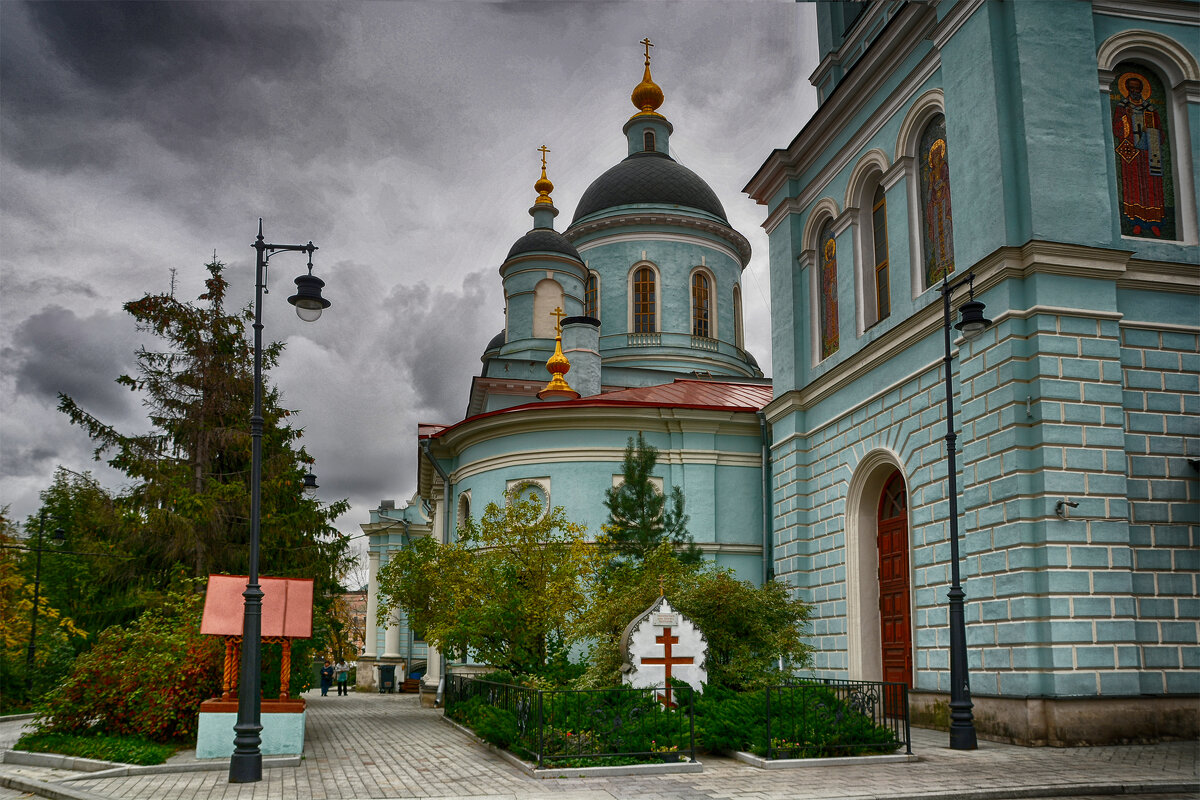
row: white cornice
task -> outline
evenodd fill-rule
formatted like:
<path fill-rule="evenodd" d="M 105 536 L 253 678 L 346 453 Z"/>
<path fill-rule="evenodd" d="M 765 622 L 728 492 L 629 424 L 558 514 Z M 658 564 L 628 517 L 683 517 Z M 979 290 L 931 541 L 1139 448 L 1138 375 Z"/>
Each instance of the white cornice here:
<path fill-rule="evenodd" d="M 452 481 L 457 483 L 473 476 L 498 470 L 549 464 L 598 462 L 619 465 L 624 457 L 625 448 L 620 447 L 604 448 L 574 448 L 521 450 L 472 461 L 460 467 L 451 474 Z M 683 449 L 685 450 L 660 450 L 659 465 L 700 465 L 761 468 L 761 457 L 758 452 L 746 453 L 728 451 Z"/>
<path fill-rule="evenodd" d="M 976 276 L 975 291 L 980 294 L 1010 278 L 1022 279 L 1035 274 L 1048 274 L 1116 281 L 1119 288 L 1144 288 L 1158 291 L 1200 294 L 1200 265 L 1130 260 L 1130 251 L 1106 249 L 1035 240 L 1020 247 L 1001 247 L 971 267 Z M 866 377 L 884 357 L 892 358 L 939 330 L 943 324 L 942 304 L 934 299 L 918 311 L 846 359 L 799 389 L 792 390 L 776 398 L 763 409 L 768 421 L 774 423 L 787 414 L 808 409 Z M 1122 320 L 1120 313 L 1080 309 L 1035 306 L 1025 310 L 1006 310 L 996 315 L 997 322 L 1008 316 L 1024 317 L 1034 313 L 1048 312 L 1061 315 Z M 877 392 L 839 415 L 838 419 L 908 380 L 910 376 Z M 936 365 L 932 363 L 913 373 L 917 374 Z M 925 291 L 937 297 L 936 288 Z"/>
<path fill-rule="evenodd" d="M 434 451 L 443 455 L 460 453 L 466 448 L 484 441 L 524 434 L 557 431 L 603 430 L 672 432 L 680 430 L 696 433 L 746 435 L 749 431 L 758 437 L 757 418 L 753 412 L 672 407 L 614 406 L 580 406 L 570 405 L 550 408 L 536 406 L 464 421 L 435 440 Z"/>
<path fill-rule="evenodd" d="M 788 179 L 802 174 L 823 157 L 834 139 L 867 104 L 916 47 L 920 45 L 936 23 L 936 13 L 921 4 L 910 4 L 889 24 L 852 71 L 842 82 L 786 150 L 775 150 L 743 190 L 762 205 L 768 203 Z M 872 126 L 864 129 L 834 157 L 848 160 L 847 152 L 856 154 L 901 105 L 940 65 L 938 55 L 935 49 L 907 76 L 872 117 Z M 814 195 L 829 181 L 829 165 L 809 185 Z"/>
<path fill-rule="evenodd" d="M 967 0 L 969 1 L 956 3 L 936 27 L 930 35 L 935 47 L 939 50 L 952 38 L 962 26 L 978 9 L 984 5 L 984 0 Z"/>
<path fill-rule="evenodd" d="M 657 232 L 630 232 L 628 233 L 614 233 L 598 237 L 579 246 L 578 250 L 582 254 L 601 246 L 615 243 L 635 241 L 660 241 L 689 244 L 717 251 L 725 255 L 739 267 L 739 272 L 745 268 L 745 264 L 741 260 L 741 255 L 732 248 L 705 238 L 680 234 Z"/>
<path fill-rule="evenodd" d="M 1092 0 L 1093 13 L 1102 15 L 1196 26 L 1200 24 L 1195 2 L 1174 2 L 1170 0 L 1139 0 L 1135 3 L 1125 0 Z"/>
<path fill-rule="evenodd" d="M 751 246 L 745 237 L 726 223 L 686 215 L 644 210 L 632 210 L 573 225 L 562 234 L 573 244 L 585 235 L 615 227 L 647 225 L 671 225 L 699 230 L 726 240 L 734 246 L 733 258 L 744 267 L 751 259 Z M 590 242 L 576 247 L 581 253 L 594 247 Z M 649 234 L 639 233 L 638 237 L 647 238 Z"/>

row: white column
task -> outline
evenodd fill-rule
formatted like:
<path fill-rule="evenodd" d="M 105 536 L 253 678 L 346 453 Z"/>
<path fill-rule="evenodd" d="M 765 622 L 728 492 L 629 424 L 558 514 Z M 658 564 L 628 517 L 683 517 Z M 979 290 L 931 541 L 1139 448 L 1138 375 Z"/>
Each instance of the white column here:
<path fill-rule="evenodd" d="M 401 635 L 399 617 L 398 619 L 399 610 L 397 609 L 389 619 L 389 623 L 385 633 L 385 651 L 382 657 L 388 659 L 401 658 L 400 645 Z"/>
<path fill-rule="evenodd" d="M 438 650 L 431 645 L 427 645 L 427 668 L 423 680 L 425 691 L 430 692 L 435 692 L 438 684 L 442 676 L 442 659 Z"/>
<path fill-rule="evenodd" d="M 376 618 L 378 606 L 378 572 L 380 564 L 380 556 L 378 551 L 373 549 L 368 552 L 369 561 L 368 574 L 368 590 L 364 642 L 363 658 L 375 658 L 377 646 L 377 631 Z"/>

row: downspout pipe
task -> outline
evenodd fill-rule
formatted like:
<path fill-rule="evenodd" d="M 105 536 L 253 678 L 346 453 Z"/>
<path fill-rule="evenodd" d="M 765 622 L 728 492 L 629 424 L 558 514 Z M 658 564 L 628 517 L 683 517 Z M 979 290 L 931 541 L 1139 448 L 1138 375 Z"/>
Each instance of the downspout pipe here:
<path fill-rule="evenodd" d="M 431 440 L 427 438 L 421 441 L 421 448 L 422 452 L 443 482 L 444 499 L 443 522 L 441 536 L 441 542 L 447 545 L 449 541 L 449 526 L 451 501 L 453 488 L 449 476 L 431 452 Z M 445 654 L 439 654 L 443 664 L 442 677 L 439 682 L 435 698 L 435 707 L 441 707 L 442 703 L 445 684 L 445 674 L 446 658 Z"/>
<path fill-rule="evenodd" d="M 442 481 L 446 506 L 443 516 L 443 526 L 441 542 L 446 545 L 449 541 L 449 514 L 452 486 L 449 476 L 431 452 L 431 439 L 423 439 L 421 443 L 421 450 Z"/>
<path fill-rule="evenodd" d="M 764 413 L 760 410 L 755 412 L 760 424 L 761 448 L 762 501 L 763 559 L 763 576 L 762 580 L 764 585 L 774 578 L 773 561 L 773 549 L 772 513 L 770 442 L 768 424 Z"/>

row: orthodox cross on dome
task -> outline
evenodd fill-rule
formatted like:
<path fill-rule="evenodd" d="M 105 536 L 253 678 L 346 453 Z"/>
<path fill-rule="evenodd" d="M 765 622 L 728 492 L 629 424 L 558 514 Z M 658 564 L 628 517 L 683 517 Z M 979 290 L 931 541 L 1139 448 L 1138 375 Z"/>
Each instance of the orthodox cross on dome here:
<path fill-rule="evenodd" d="M 567 316 L 561 307 L 556 307 L 549 315 L 556 318 L 556 333 L 560 336 L 562 332 L 561 321 L 563 317 Z"/>
<path fill-rule="evenodd" d="M 542 163 L 542 168 L 544 171 L 547 165 L 546 154 L 550 152 L 549 148 L 544 145 L 537 149 L 542 153 L 541 159 Z"/>
<path fill-rule="evenodd" d="M 655 45 L 650 41 L 648 37 L 643 39 L 640 43 L 644 45 L 645 51 L 645 64 L 648 66 L 650 62 L 650 57 L 649 48 Z"/>

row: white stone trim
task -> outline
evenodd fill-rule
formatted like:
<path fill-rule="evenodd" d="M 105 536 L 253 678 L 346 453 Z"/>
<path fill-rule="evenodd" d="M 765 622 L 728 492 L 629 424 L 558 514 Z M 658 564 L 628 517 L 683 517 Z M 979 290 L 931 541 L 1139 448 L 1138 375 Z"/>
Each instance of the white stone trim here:
<path fill-rule="evenodd" d="M 857 464 L 849 463 L 853 474 L 847 488 L 844 537 L 845 543 L 848 663 L 848 673 L 851 680 L 882 681 L 881 633 L 879 612 L 878 551 L 877 539 L 871 535 L 875 532 L 880 493 L 892 469 L 900 471 L 907 492 L 910 483 L 899 454 L 890 449 L 881 447 L 869 451 Z M 908 531 L 909 605 L 910 628 L 914 625 L 915 614 L 911 613 L 915 606 L 913 571 L 911 518 Z M 910 630 L 910 642 L 915 645 L 915 631 Z"/>
<path fill-rule="evenodd" d="M 560 463 L 585 463 L 590 462 L 619 463 L 623 460 L 624 448 L 567 448 L 551 450 L 519 450 L 509 453 L 471 461 L 456 470 L 451 477 L 456 483 L 477 475 L 517 467 L 524 467 Z M 674 466 L 683 465 L 701 465 L 761 469 L 761 456 L 757 453 L 740 453 L 712 450 L 687 450 L 681 451 L 660 451 L 660 463 Z"/>

